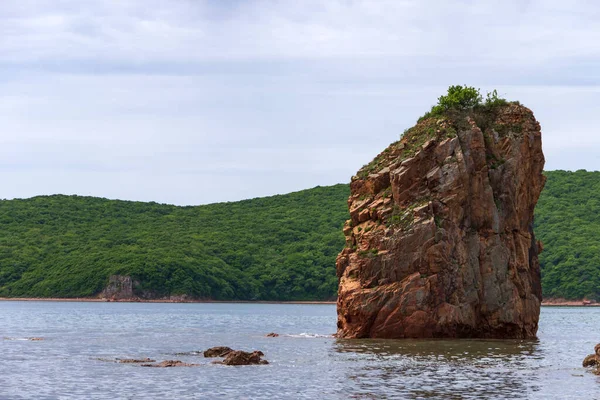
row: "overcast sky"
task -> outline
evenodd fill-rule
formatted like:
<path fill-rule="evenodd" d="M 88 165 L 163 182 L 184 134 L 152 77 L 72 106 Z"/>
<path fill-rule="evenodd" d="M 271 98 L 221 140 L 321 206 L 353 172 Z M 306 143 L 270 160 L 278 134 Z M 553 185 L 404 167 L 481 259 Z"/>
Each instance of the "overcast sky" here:
<path fill-rule="evenodd" d="M 134 0 L 0 0 L 0 199 L 60 193 L 181 204 L 201 204 L 263 196 L 344 182 L 403 132 L 453 84 L 467 84 L 487 91 L 495 88 L 507 99 L 520 101 L 533 110 L 542 126 L 546 169 L 600 170 L 600 1 L 539 0 L 459 1 L 385 0 L 194 1 Z"/>

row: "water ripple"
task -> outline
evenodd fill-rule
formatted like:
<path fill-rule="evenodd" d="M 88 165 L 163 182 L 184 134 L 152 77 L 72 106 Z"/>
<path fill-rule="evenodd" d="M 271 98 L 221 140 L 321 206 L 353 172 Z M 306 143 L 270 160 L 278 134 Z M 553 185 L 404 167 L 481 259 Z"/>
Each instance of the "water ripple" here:
<path fill-rule="evenodd" d="M 381 340 L 343 340 L 331 338 L 336 324 L 335 305 L 86 303 L 2 302 L 0 312 L 0 337 L 9 340 L 0 340 L 0 399 L 54 399 L 87 398 L 102 399 L 167 398 L 280 398 L 301 399 L 316 398 L 497 399 L 563 399 L 600 398 L 600 380 L 580 367 L 581 361 L 599 340 L 600 310 L 575 308 L 543 308 L 538 341 L 430 340 L 385 341 Z M 204 349 L 219 345 L 237 349 L 263 351 L 270 365 L 234 367 L 210 364 L 201 354 Z M 187 368 L 143 368 L 135 364 L 122 364 L 114 361 L 127 358 L 132 359 L 149 358 L 159 361 L 175 359 L 200 366 Z M 281 335 L 275 338 L 264 337 L 270 331 Z M 44 338 L 36 342 L 30 338 Z"/>

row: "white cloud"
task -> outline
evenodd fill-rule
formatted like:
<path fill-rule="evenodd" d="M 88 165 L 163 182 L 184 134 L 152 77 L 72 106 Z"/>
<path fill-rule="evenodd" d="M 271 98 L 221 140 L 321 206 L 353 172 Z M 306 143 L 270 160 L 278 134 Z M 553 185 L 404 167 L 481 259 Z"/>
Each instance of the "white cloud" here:
<path fill-rule="evenodd" d="M 189 1 L 167 2 L 157 0 L 99 1 L 4 0 L 0 5 L 0 174 L 4 190 L 1 197 L 19 197 L 58 192 L 191 204 L 240 199 L 347 181 L 354 172 L 410 126 L 450 84 L 464 83 L 490 90 L 494 88 L 532 108 L 542 124 L 548 169 L 598 169 L 600 149 L 595 116 L 600 84 L 600 6 L 593 2 L 523 1 L 315 1 Z"/>

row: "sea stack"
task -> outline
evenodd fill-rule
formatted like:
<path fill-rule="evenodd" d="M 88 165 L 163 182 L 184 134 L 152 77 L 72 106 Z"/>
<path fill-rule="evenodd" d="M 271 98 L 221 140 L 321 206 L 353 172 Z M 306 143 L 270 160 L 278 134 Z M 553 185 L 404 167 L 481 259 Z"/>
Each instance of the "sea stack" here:
<path fill-rule="evenodd" d="M 484 103 L 479 100 L 479 106 L 430 112 L 352 178 L 349 205 L 351 219 L 343 226 L 347 245 L 337 257 L 338 291 L 338 338 L 534 338 L 537 332 L 541 298 L 540 269 L 538 259 L 542 244 L 535 240 L 533 229 L 534 208 L 545 182 L 540 126 L 529 109 L 519 104 L 500 100 Z"/>

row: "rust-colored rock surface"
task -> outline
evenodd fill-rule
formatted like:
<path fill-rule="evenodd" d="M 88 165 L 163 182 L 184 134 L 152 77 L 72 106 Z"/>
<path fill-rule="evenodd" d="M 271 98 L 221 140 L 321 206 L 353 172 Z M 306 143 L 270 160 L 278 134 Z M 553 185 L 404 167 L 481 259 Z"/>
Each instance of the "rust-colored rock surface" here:
<path fill-rule="evenodd" d="M 582 363 L 583 367 L 589 368 L 590 367 L 594 367 L 590 370 L 596 375 L 600 375 L 600 344 L 597 344 L 594 348 L 595 353 L 590 355 L 586 356 Z"/>
<path fill-rule="evenodd" d="M 541 299 L 540 270 L 538 260 L 541 244 L 536 241 L 533 231 L 534 208 L 545 182 L 540 126 L 529 109 L 518 104 L 509 103 L 491 108 L 481 108 L 477 111 L 448 112 L 442 117 L 425 118 L 358 172 L 351 182 L 351 196 L 348 201 L 351 218 L 345 225 L 346 246 L 337 259 L 337 273 L 340 280 L 338 298 L 338 338 L 417 338 L 440 337 L 530 338 L 536 336 Z"/>
<path fill-rule="evenodd" d="M 210 358 L 217 357 L 224 357 L 228 354 L 234 350 L 229 347 L 225 346 L 218 346 L 207 349 L 203 353 L 204 357 Z"/>
<path fill-rule="evenodd" d="M 269 364 L 267 360 L 263 360 L 264 353 L 260 351 L 247 352 L 243 351 L 233 350 L 226 355 L 223 361 L 214 361 L 213 364 L 220 364 L 233 366 L 248 365 L 258 365 Z"/>

